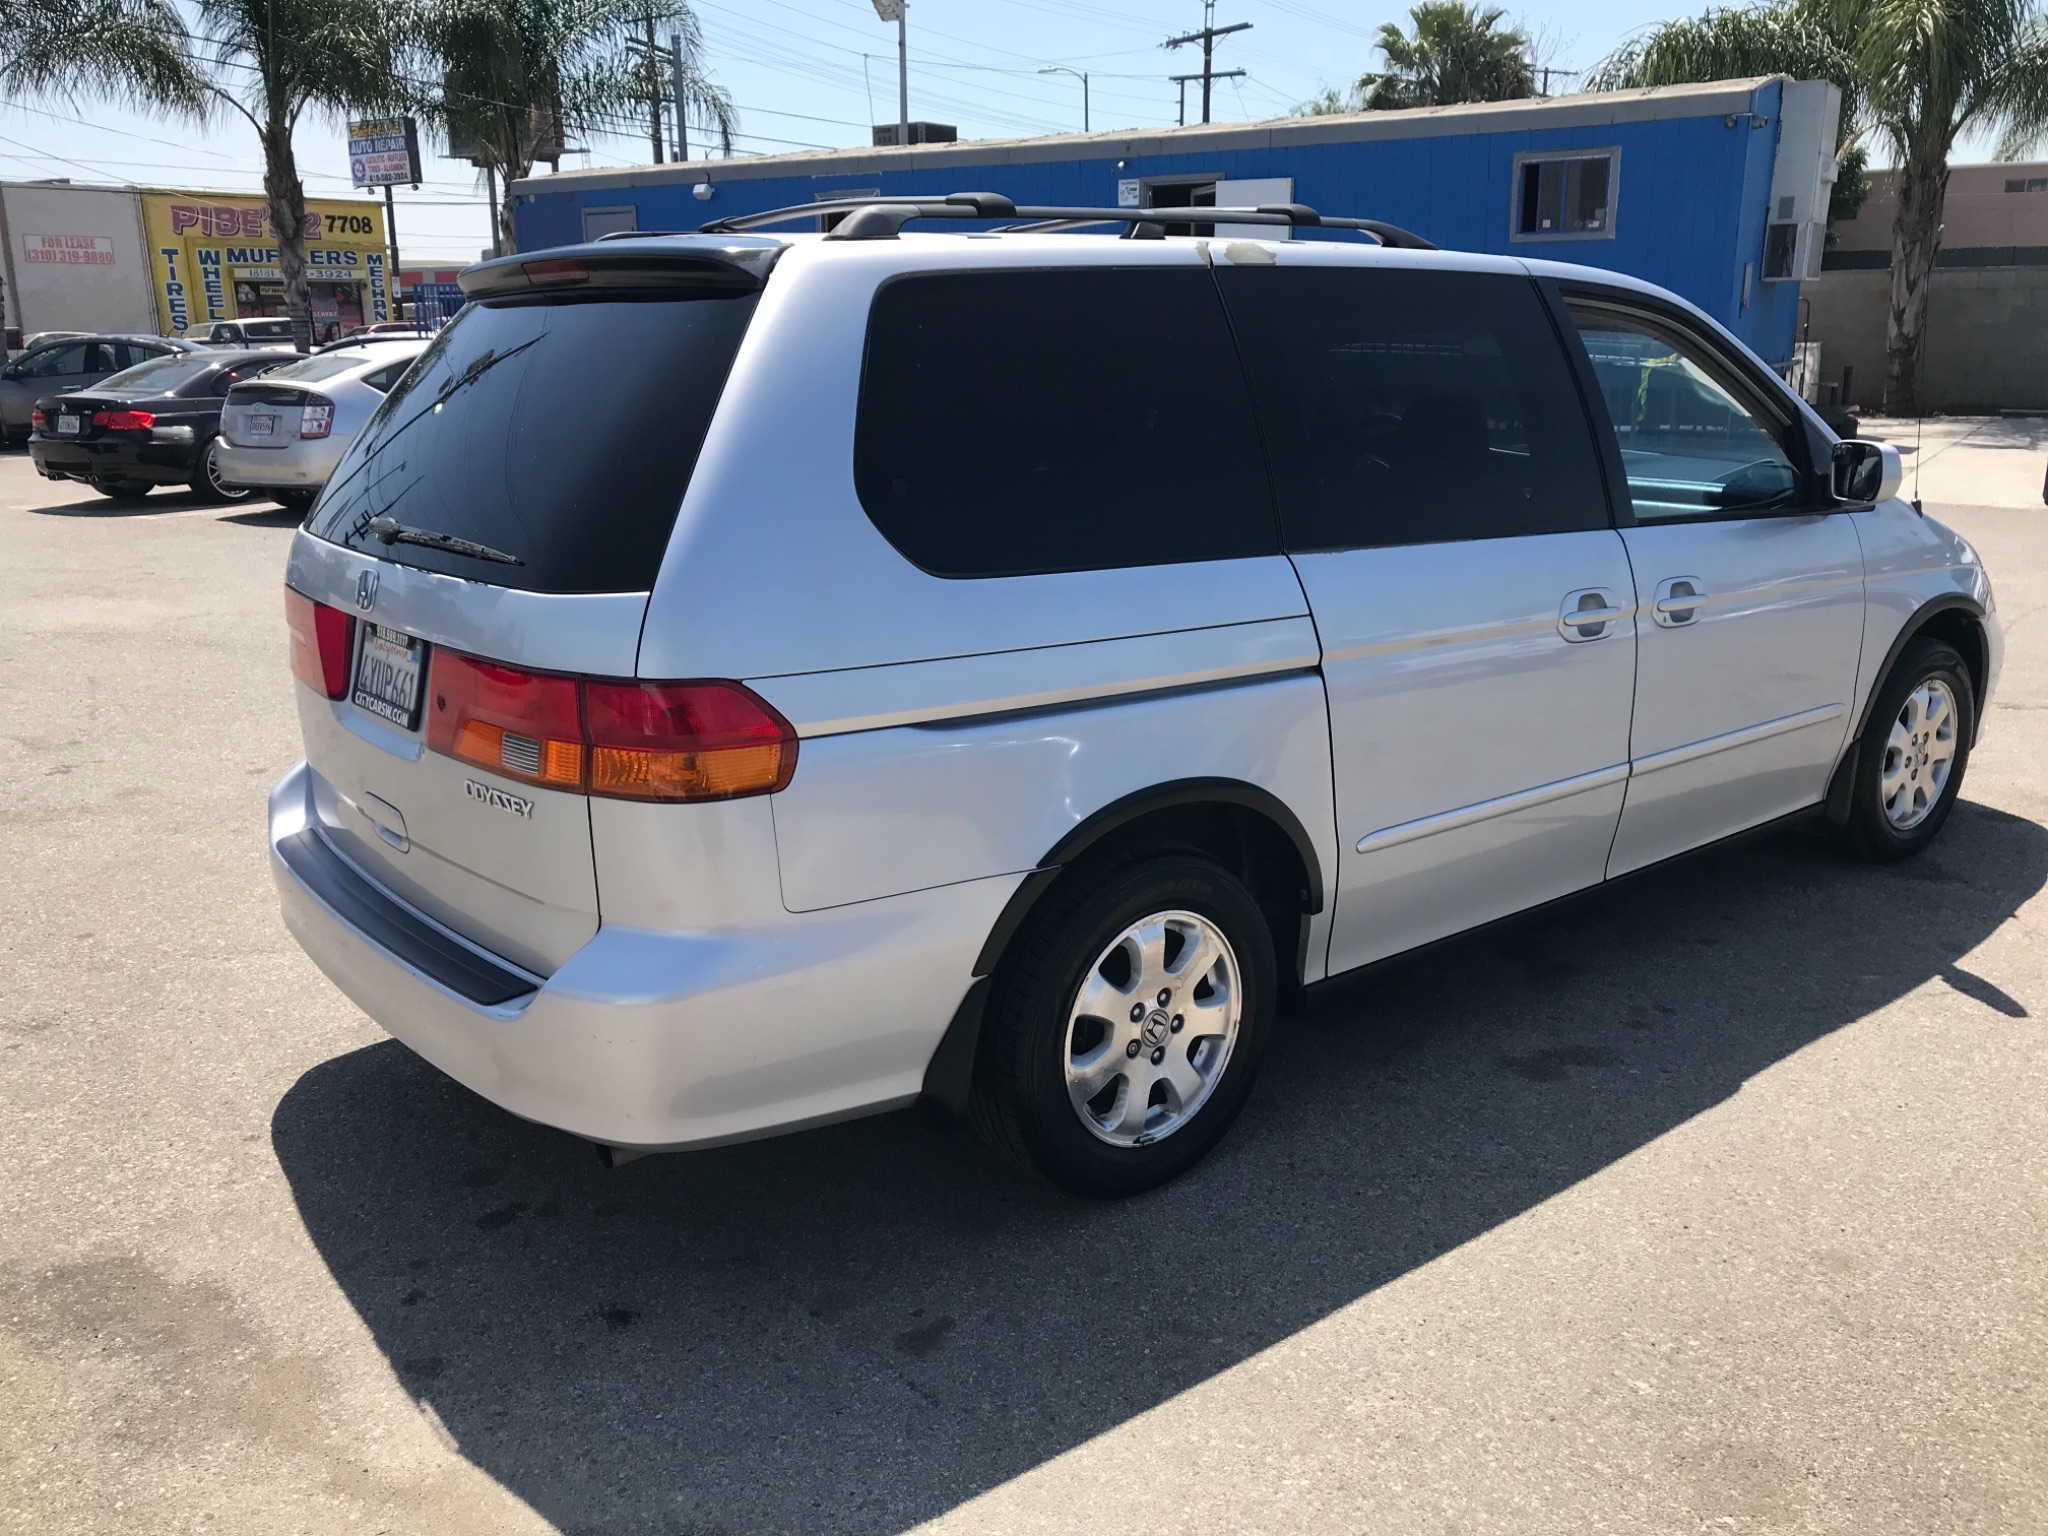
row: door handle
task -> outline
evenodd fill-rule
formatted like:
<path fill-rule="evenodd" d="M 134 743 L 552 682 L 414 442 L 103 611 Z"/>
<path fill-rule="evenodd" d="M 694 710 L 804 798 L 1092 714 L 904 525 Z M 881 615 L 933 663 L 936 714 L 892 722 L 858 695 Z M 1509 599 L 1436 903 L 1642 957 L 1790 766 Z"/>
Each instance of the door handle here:
<path fill-rule="evenodd" d="M 1704 585 L 1698 578 L 1682 576 L 1664 580 L 1656 586 L 1652 607 L 1654 622 L 1661 627 L 1671 628 L 1687 626 L 1697 621 L 1702 602 L 1707 595 Z"/>
<path fill-rule="evenodd" d="M 1617 603 L 1613 594 L 1605 589 L 1579 589 L 1566 594 L 1561 605 L 1558 623 L 1559 632 L 1566 641 L 1575 643 L 1596 640 L 1610 633 L 1612 626 L 1626 616 L 1627 611 Z"/>

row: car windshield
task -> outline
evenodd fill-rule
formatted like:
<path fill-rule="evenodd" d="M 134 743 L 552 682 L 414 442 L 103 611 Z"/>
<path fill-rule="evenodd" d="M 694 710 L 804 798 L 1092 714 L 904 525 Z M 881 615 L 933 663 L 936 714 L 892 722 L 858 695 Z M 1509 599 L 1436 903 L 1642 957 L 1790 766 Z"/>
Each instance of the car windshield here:
<path fill-rule="evenodd" d="M 353 349 L 347 351 L 312 356 L 280 366 L 266 373 L 265 380 L 312 382 L 327 379 L 363 367 L 380 358 L 380 354 Z"/>
<path fill-rule="evenodd" d="M 293 334 L 291 322 L 287 320 L 243 322 L 242 327 L 243 334 L 252 340 L 290 340 Z"/>
<path fill-rule="evenodd" d="M 95 392 L 143 388 L 159 393 L 169 393 L 218 365 L 217 356 L 178 353 L 155 358 L 107 377 L 94 386 Z"/>

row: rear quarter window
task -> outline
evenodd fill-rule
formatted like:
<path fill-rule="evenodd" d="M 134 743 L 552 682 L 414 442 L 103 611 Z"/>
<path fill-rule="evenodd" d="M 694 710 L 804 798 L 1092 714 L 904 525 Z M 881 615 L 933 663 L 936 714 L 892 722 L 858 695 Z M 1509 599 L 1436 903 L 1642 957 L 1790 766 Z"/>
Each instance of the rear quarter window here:
<path fill-rule="evenodd" d="M 755 294 L 666 290 L 658 297 L 473 301 L 401 375 L 337 469 L 309 531 L 318 536 L 383 558 L 502 586 L 552 593 L 644 591 L 651 588 L 728 372 L 756 305 Z M 407 528 L 448 535 L 501 552 L 517 564 L 408 543 L 383 544 L 368 528 L 372 519 L 388 516 Z"/>
<path fill-rule="evenodd" d="M 916 275 L 893 279 L 879 290 L 871 310 L 857 424 L 855 470 L 859 499 L 878 530 L 910 561 L 935 576 L 990 577 L 1203 561 L 1277 553 L 1278 542 L 1257 429 L 1215 285 L 1206 270 L 1150 267 L 1053 269 Z"/>

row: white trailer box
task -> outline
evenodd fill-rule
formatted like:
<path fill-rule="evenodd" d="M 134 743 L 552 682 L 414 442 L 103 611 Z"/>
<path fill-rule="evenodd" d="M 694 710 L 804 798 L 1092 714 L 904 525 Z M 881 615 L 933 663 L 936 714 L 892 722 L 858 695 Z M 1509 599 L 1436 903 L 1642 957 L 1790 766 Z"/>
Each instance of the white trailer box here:
<path fill-rule="evenodd" d="M 159 326 L 139 195 L 136 191 L 47 183 L 0 183 L 0 237 L 4 237 L 4 322 L 27 333 L 51 330 L 157 333 Z"/>

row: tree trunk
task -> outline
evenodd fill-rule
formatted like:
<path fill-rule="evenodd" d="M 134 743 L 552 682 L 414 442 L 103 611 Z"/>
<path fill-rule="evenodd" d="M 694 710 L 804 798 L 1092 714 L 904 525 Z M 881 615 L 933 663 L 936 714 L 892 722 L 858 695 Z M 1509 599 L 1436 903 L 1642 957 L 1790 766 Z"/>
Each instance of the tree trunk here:
<path fill-rule="evenodd" d="M 313 334 L 305 232 L 305 193 L 292 150 L 290 118 L 281 108 L 270 112 L 263 134 L 265 161 L 265 190 L 269 205 L 269 215 L 277 244 L 288 315 L 292 321 L 295 346 L 302 353 L 310 350 Z"/>
<path fill-rule="evenodd" d="M 1919 372 L 1923 361 L 1930 285 L 1940 241 L 1948 173 L 1945 153 L 1929 163 L 1918 156 L 1909 157 L 1901 169 L 1898 187 L 1899 203 L 1892 230 L 1891 280 L 1887 335 L 1887 371 L 1884 405 L 1887 414 L 1916 417 L 1920 412 L 1918 396 Z"/>

